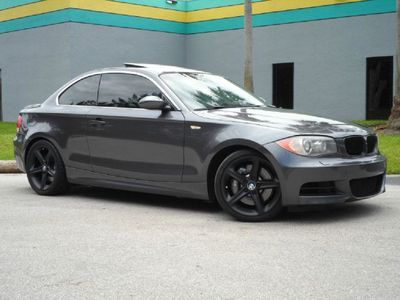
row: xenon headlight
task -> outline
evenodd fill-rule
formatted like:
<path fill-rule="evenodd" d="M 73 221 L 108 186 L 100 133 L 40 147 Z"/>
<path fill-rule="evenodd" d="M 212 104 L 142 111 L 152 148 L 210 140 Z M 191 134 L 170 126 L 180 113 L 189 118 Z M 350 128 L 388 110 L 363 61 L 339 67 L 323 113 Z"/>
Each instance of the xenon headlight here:
<path fill-rule="evenodd" d="M 323 155 L 332 154 L 337 152 L 337 148 L 335 140 L 333 138 L 321 136 L 297 136 L 278 141 L 276 143 L 283 148 L 291 152 L 299 155 L 308 156 L 318 156 Z"/>

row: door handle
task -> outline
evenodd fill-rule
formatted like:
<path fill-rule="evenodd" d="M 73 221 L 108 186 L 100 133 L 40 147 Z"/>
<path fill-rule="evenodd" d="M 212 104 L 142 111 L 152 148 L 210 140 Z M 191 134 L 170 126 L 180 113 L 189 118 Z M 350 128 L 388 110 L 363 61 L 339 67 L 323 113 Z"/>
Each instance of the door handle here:
<path fill-rule="evenodd" d="M 104 126 L 106 124 L 106 120 L 105 122 L 104 120 L 100 118 L 95 118 L 97 119 L 93 119 L 89 121 L 89 124 L 93 126 Z"/>

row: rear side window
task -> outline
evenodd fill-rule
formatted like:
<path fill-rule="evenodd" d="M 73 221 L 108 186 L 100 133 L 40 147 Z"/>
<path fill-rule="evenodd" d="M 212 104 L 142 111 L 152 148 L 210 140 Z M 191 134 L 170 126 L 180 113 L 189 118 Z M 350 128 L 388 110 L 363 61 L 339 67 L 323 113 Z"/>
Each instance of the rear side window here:
<path fill-rule="evenodd" d="M 103 74 L 101 78 L 98 100 L 98 106 L 124 107 L 131 108 L 137 108 L 139 107 L 138 103 L 143 97 L 151 95 L 157 96 L 165 100 L 163 97 L 162 93 L 154 83 L 147 79 L 138 75 L 124 74 Z"/>
<path fill-rule="evenodd" d="M 96 76 L 91 76 L 83 79 L 79 81 L 74 84 L 61 94 L 59 98 L 59 104 L 68 105 L 84 105 L 95 106 L 97 102 L 97 94 L 100 77 L 100 75 L 94 75 Z"/>

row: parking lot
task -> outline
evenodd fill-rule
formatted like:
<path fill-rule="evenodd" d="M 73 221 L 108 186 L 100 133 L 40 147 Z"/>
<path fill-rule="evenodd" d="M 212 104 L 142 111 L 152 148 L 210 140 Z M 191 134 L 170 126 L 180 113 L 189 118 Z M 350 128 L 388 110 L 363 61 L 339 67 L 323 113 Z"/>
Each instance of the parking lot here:
<path fill-rule="evenodd" d="M 233 220 L 216 206 L 199 201 L 85 187 L 75 188 L 67 195 L 55 197 L 41 197 L 32 192 L 24 175 L 0 175 L 0 299 L 28 298 L 33 299 L 56 298 L 217 298 L 228 299 L 239 298 L 256 299 L 277 297 L 284 298 L 363 298 L 398 299 L 400 294 L 400 177 L 389 177 L 386 194 L 372 199 L 330 208 L 318 208 L 289 212 L 269 223 L 241 223 Z"/>

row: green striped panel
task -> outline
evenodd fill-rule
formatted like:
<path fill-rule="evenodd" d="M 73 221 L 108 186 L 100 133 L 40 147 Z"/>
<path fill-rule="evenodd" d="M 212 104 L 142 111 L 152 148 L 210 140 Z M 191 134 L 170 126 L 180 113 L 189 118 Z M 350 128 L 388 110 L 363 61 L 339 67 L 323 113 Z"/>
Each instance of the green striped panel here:
<path fill-rule="evenodd" d="M 178 0 L 177 4 L 169 4 L 164 0 L 108 0 L 111 1 L 127 3 L 135 4 L 160 8 L 170 9 L 180 11 L 192 11 L 212 8 L 223 7 L 234 5 L 239 5 L 245 2 L 242 0 L 225 0 L 221 1 L 215 0 L 198 0 L 186 1 Z M 269 0 L 253 0 L 253 2 L 267 1 Z"/>
<path fill-rule="evenodd" d="M 43 1 L 41 0 L 0 0 L 0 10 L 2 10 L 10 8 L 19 6 L 28 4 Z"/>
<path fill-rule="evenodd" d="M 73 22 L 138 29 L 183 34 L 192 34 L 219 31 L 237 29 L 243 28 L 243 17 L 238 17 L 191 23 L 187 24 L 177 22 L 146 18 L 106 13 L 75 9 L 67 9 L 8 21 L 0 22 L 0 33 L 8 32 L 68 22 Z M 396 0 L 370 0 L 364 2 L 343 4 L 295 10 L 254 15 L 253 22 L 255 27 L 319 20 L 364 15 L 384 13 L 391 13 L 396 11 Z"/>
<path fill-rule="evenodd" d="M 2 22 L 0 24 L 0 33 L 4 33 L 9 32 L 57 24 L 60 23 L 71 22 L 102 25 L 147 30 L 182 34 L 185 33 L 185 24 L 176 22 L 128 16 L 82 10 L 74 9 L 66 9 L 54 12 L 53 12 Z"/>
<path fill-rule="evenodd" d="M 70 13 L 71 21 L 74 22 L 111 26 L 130 28 L 175 33 L 185 33 L 185 29 L 186 25 L 184 23 L 169 21 L 154 19 L 120 15 L 107 13 L 98 12 L 83 10 L 74 9 L 70 9 Z"/>
<path fill-rule="evenodd" d="M 396 4 L 395 0 L 370 0 L 365 2 L 342 4 L 295 10 L 254 15 L 253 18 L 253 23 L 255 27 L 310 21 L 354 16 L 374 14 L 396 12 Z M 196 22 L 187 24 L 186 33 L 189 34 L 209 32 L 237 29 L 243 28 L 244 22 L 243 17 L 237 17 L 233 18 L 229 18 L 208 21 Z"/>

